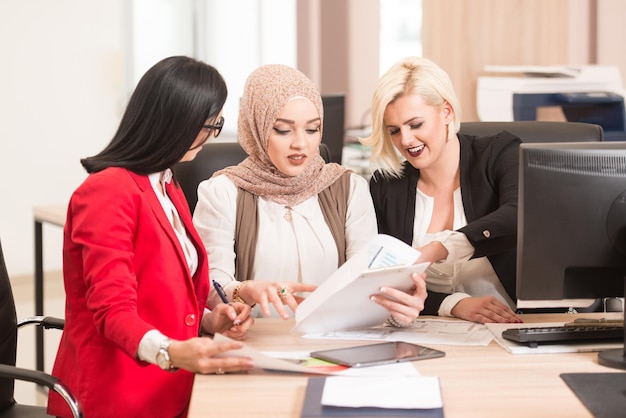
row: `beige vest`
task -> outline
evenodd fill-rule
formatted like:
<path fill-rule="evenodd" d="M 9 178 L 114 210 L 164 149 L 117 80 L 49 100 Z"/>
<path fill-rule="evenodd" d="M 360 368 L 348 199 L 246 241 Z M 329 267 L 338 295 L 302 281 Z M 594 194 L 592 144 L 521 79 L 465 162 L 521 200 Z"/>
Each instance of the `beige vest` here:
<path fill-rule="evenodd" d="M 238 188 L 235 236 L 235 276 L 238 281 L 249 280 L 254 263 L 258 229 L 257 196 L 243 189 Z M 336 181 L 318 195 L 321 209 L 326 222 L 329 227 L 337 246 L 338 256 L 338 267 L 345 263 L 346 259 L 345 223 L 346 219 L 349 193 L 351 172 L 347 171 Z"/>

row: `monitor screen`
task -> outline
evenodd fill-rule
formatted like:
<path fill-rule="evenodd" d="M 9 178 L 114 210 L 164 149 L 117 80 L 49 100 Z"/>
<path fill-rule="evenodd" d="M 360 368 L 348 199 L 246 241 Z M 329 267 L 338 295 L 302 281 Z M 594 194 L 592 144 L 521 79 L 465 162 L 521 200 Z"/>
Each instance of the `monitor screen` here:
<path fill-rule="evenodd" d="M 566 143 L 520 144 L 520 159 L 517 265 L 517 295 L 519 308 L 588 307 L 595 299 L 623 296 L 626 276 L 626 142 L 574 142 Z"/>
<path fill-rule="evenodd" d="M 345 107 L 345 96 L 342 94 L 323 94 L 322 98 L 324 109 L 324 117 L 323 126 L 322 143 L 326 144 L 330 152 L 330 161 L 340 164 L 342 163 L 342 155 L 344 143 Z"/>

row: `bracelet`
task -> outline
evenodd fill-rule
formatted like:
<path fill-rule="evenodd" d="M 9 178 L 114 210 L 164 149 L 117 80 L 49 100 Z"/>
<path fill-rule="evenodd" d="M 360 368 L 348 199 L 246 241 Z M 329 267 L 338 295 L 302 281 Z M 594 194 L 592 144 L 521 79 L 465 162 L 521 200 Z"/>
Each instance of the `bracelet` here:
<path fill-rule="evenodd" d="M 256 304 L 256 303 L 251 305 L 246 302 L 240 295 L 240 292 L 242 288 L 246 285 L 248 281 L 247 280 L 241 282 L 237 285 L 233 291 L 233 293 L 232 297 L 233 301 L 250 305 L 253 308 Z"/>
<path fill-rule="evenodd" d="M 418 318 L 416 318 L 410 322 L 408 323 L 402 323 L 397 320 L 393 315 L 390 315 L 387 320 L 386 323 L 391 326 L 398 328 L 406 328 L 411 326 L 415 324 L 418 320 Z"/>

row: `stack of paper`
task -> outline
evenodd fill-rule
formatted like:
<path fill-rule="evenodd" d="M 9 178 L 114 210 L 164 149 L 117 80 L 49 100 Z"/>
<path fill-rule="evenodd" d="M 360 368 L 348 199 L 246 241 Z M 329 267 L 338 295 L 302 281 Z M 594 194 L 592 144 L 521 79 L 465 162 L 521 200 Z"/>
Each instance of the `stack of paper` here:
<path fill-rule="evenodd" d="M 412 416 L 417 417 L 443 417 L 443 406 L 438 378 L 433 376 L 416 376 L 410 377 L 397 376 L 393 377 L 315 377 L 309 378 L 301 418 L 360 416 L 358 417 L 377 416 L 389 418 Z"/>

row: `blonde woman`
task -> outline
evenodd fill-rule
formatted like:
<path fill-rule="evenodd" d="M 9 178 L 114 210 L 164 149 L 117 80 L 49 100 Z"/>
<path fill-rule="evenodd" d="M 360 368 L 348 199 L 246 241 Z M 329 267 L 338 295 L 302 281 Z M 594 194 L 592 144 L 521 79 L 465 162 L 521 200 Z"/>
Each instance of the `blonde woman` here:
<path fill-rule="evenodd" d="M 478 322 L 522 322 L 515 312 L 515 274 L 519 139 L 506 131 L 491 137 L 480 138 L 458 134 L 460 123 L 460 107 L 448 74 L 429 59 L 417 57 L 409 57 L 398 62 L 380 78 L 372 99 L 372 135 L 362 140 L 363 145 L 372 147 L 372 162 L 378 169 L 370 180 L 370 188 L 376 212 L 379 232 L 394 236 L 421 251 L 420 261 L 433 263 L 427 271 L 428 299 L 423 313 L 457 317 Z"/>

